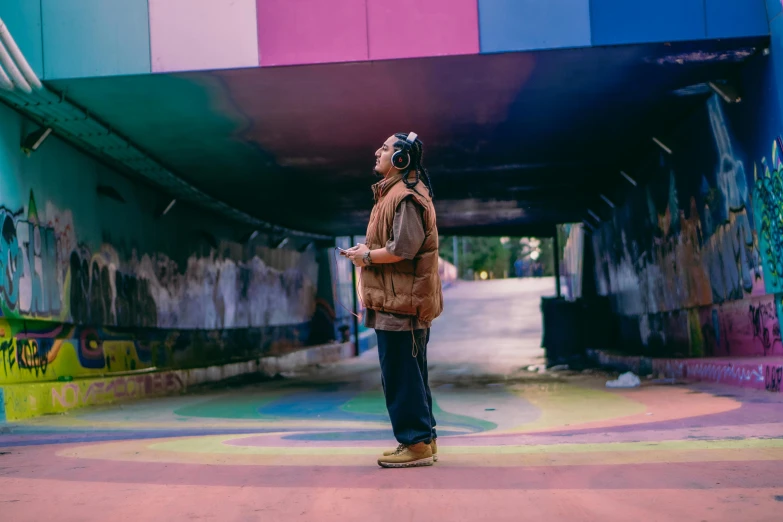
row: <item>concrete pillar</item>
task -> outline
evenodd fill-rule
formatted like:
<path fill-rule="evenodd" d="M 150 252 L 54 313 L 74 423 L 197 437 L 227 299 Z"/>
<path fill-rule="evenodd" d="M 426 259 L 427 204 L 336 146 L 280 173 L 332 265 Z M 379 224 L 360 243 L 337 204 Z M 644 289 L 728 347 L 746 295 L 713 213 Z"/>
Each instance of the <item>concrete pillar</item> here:
<path fill-rule="evenodd" d="M 554 271 L 556 290 L 556 297 L 559 298 L 561 297 L 560 264 L 559 255 L 559 250 L 558 231 L 556 226 L 555 228 L 552 244 L 553 251 L 554 267 Z"/>
<path fill-rule="evenodd" d="M 455 266 L 457 270 L 457 278 L 461 277 L 460 276 L 459 255 L 458 249 L 459 251 L 459 240 L 458 236 L 453 236 L 453 261 Z"/>
<path fill-rule="evenodd" d="M 467 258 L 466 253 L 466 242 L 464 237 L 462 237 L 462 259 L 464 262 Z M 464 270 L 462 276 L 464 277 Z"/>

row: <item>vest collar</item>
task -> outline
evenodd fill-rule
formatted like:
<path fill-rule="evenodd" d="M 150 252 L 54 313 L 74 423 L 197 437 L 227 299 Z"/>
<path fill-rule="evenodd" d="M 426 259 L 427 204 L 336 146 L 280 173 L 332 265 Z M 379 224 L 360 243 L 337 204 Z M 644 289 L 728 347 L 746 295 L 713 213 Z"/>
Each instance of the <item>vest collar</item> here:
<path fill-rule="evenodd" d="M 394 174 L 381 180 L 373 185 L 372 188 L 374 199 L 376 202 L 382 197 L 397 183 L 402 180 L 403 174 L 399 171 Z"/>

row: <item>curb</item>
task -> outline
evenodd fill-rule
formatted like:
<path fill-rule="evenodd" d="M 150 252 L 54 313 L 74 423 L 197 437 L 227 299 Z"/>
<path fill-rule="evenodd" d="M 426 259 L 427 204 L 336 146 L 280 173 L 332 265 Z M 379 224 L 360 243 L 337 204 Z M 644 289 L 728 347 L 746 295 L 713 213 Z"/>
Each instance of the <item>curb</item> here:
<path fill-rule="evenodd" d="M 631 371 L 639 375 L 653 374 L 660 378 L 674 379 L 692 382 L 710 382 L 745 388 L 763 390 L 776 393 L 783 391 L 783 357 L 727 358 L 663 359 L 658 359 L 641 356 L 630 356 L 614 354 L 588 348 L 587 353 L 589 359 L 603 368 L 624 372 Z"/>

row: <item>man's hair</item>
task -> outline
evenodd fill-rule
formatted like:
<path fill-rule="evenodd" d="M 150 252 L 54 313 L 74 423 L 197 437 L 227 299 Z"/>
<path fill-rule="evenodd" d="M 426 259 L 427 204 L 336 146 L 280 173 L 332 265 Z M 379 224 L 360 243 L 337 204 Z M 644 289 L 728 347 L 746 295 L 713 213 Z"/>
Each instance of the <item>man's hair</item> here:
<path fill-rule="evenodd" d="M 425 185 L 428 189 L 430 197 L 434 198 L 431 180 L 430 179 L 428 173 L 423 164 L 423 144 L 421 140 L 417 138 L 411 146 L 410 149 L 410 155 L 411 161 L 409 166 L 406 171 L 414 170 L 419 179 L 424 182 Z M 399 141 L 394 144 L 394 149 L 401 149 L 405 143 L 408 136 L 408 133 L 395 133 L 395 136 Z"/>

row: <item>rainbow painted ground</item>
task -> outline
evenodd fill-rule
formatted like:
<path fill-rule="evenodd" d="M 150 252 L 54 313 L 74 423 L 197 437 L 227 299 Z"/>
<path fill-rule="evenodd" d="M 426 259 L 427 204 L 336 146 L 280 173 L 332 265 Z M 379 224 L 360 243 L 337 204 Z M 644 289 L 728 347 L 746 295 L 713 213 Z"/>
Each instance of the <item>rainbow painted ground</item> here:
<path fill-rule="evenodd" d="M 204 390 L 190 395 L 78 410 L 68 415 L 44 417 L 11 426 L 10 432 L 0 434 L 0 503 L 9 520 L 155 520 L 159 519 L 266 520 L 484 520 L 779 520 L 783 513 L 783 395 L 714 385 L 665 386 L 646 380 L 640 389 L 614 390 L 605 388 L 606 376 L 586 374 L 536 374 L 519 369 L 539 354 L 532 334 L 526 339 L 520 314 L 512 346 L 496 336 L 490 340 L 497 348 L 492 355 L 482 355 L 472 343 L 459 343 L 464 334 L 457 328 L 435 335 L 430 351 L 432 383 L 438 420 L 440 461 L 431 468 L 386 471 L 376 466 L 378 453 L 395 446 L 380 390 L 376 354 L 283 379 L 232 388 Z M 481 324 L 499 332 L 494 305 L 472 302 L 488 312 Z M 466 315 L 472 315 L 470 299 L 462 303 Z"/>

